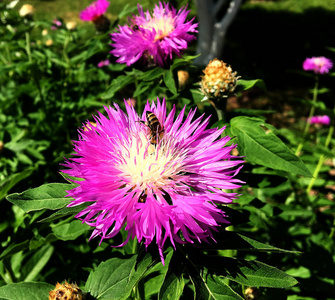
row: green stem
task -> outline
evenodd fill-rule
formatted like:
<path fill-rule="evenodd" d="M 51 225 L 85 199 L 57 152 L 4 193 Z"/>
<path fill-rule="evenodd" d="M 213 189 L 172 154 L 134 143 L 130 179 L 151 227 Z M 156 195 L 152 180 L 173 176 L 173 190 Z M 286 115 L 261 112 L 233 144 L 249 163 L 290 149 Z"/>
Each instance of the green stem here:
<path fill-rule="evenodd" d="M 317 178 L 323 164 L 325 160 L 325 156 L 326 155 L 322 154 L 319 159 L 319 161 L 315 169 L 313 174 L 313 178 L 310 181 L 308 186 L 306 190 L 306 193 L 309 194 Z M 334 126 L 331 126 L 328 133 L 325 144 L 326 148 L 328 147 L 331 140 L 332 135 L 334 131 Z"/>
<path fill-rule="evenodd" d="M 29 62 L 32 62 L 31 50 L 30 43 L 30 36 L 29 32 L 25 32 L 26 42 L 26 51 L 28 58 Z"/>
<path fill-rule="evenodd" d="M 315 105 L 317 101 L 318 92 L 319 78 L 317 75 L 315 78 L 315 84 L 314 88 L 313 93 L 312 105 L 310 111 L 309 116 L 306 122 L 305 128 L 303 134 L 303 140 L 305 140 L 306 136 L 309 131 L 311 124 L 309 121 L 312 116 L 314 115 L 315 109 Z M 299 155 L 301 150 L 303 146 L 303 142 L 300 142 L 295 152 L 295 155 Z"/>
<path fill-rule="evenodd" d="M 65 61 L 68 65 L 70 68 L 70 61 L 66 51 L 70 38 L 70 33 L 67 33 L 64 41 L 63 52 L 63 54 Z"/>
<path fill-rule="evenodd" d="M 139 94 L 137 97 L 137 111 L 140 117 L 142 114 L 142 104 L 141 97 Z M 136 89 L 137 90 L 139 84 L 137 79 L 135 79 L 135 83 Z"/>

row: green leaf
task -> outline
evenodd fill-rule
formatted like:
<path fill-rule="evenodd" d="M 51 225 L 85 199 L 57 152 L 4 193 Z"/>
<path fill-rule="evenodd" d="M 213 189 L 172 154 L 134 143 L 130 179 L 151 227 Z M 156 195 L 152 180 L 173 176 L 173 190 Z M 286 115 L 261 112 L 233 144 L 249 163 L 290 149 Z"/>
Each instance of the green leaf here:
<path fill-rule="evenodd" d="M 158 298 L 160 300 L 168 300 L 179 299 L 183 292 L 185 284 L 183 276 L 184 264 L 181 263 L 181 260 L 177 252 L 174 252 L 170 262 L 169 267 L 160 290 Z"/>
<path fill-rule="evenodd" d="M 133 95 L 133 97 L 137 97 L 143 93 L 149 88 L 150 88 L 151 84 L 147 82 L 142 82 L 144 81 L 140 82 L 137 86 L 135 91 Z"/>
<path fill-rule="evenodd" d="M 278 269 L 260 262 L 240 259 L 236 259 L 228 257 L 214 256 L 207 256 L 203 255 L 199 260 L 202 264 L 204 266 L 212 272 L 244 285 L 258 287 L 287 288 L 293 286 L 298 283 L 293 277 Z"/>
<path fill-rule="evenodd" d="M 166 86 L 167 86 L 171 93 L 173 93 L 175 95 L 177 94 L 177 90 L 175 82 L 172 71 L 169 71 L 164 74 L 164 82 Z"/>
<path fill-rule="evenodd" d="M 86 283 L 86 290 L 89 291 L 92 296 L 101 299 L 108 299 L 105 294 L 110 295 L 111 299 L 120 299 L 124 294 L 124 290 L 127 285 L 129 276 L 136 262 L 136 255 L 130 256 L 132 257 L 122 259 L 118 258 L 112 258 L 104 262 L 100 263 L 98 267 L 90 274 Z"/>
<path fill-rule="evenodd" d="M 160 77 L 168 71 L 162 68 L 160 68 L 158 67 L 146 72 L 145 72 L 141 78 L 145 81 L 152 81 L 157 78 Z"/>
<path fill-rule="evenodd" d="M 29 245 L 30 241 L 28 240 L 25 241 L 17 244 L 12 244 L 5 249 L 0 255 L 0 259 L 2 259 L 12 255 L 18 252 L 29 248 Z"/>
<path fill-rule="evenodd" d="M 62 208 L 48 217 L 38 221 L 39 222 L 49 222 L 63 217 L 69 215 L 75 215 L 81 211 L 89 205 L 89 203 L 84 203 L 77 206 L 70 207 L 66 207 Z"/>
<path fill-rule="evenodd" d="M 245 298 L 243 298 L 233 290 L 227 284 L 223 279 L 218 276 L 212 275 L 209 276 L 206 276 L 207 282 L 206 281 L 206 286 L 211 296 L 212 297 L 208 299 L 211 299 L 230 300 L 235 299 L 241 300 Z"/>
<path fill-rule="evenodd" d="M 74 220 L 72 222 L 60 225 L 52 228 L 52 230 L 56 237 L 60 239 L 65 241 L 70 240 L 74 240 L 88 230 L 89 230 L 90 226 L 84 224 L 79 220 Z"/>
<path fill-rule="evenodd" d="M 41 271 L 48 262 L 51 257 L 54 250 L 54 249 L 53 245 L 47 244 L 37 251 L 22 268 L 22 273 L 25 278 L 24 279 L 25 282 L 33 281 L 40 273 Z"/>
<path fill-rule="evenodd" d="M 135 255 L 123 259 L 115 258 L 110 259 L 102 263 L 90 274 L 86 283 L 86 288 L 90 293 L 93 296 L 99 299 L 127 299 L 136 283 L 140 280 L 150 267 L 151 267 L 158 261 L 152 257 L 150 253 L 145 253 L 144 257 L 141 253 L 139 256 Z"/>
<path fill-rule="evenodd" d="M 135 78 L 133 76 L 127 75 L 120 75 L 112 81 L 110 86 L 108 90 L 102 95 L 102 99 L 109 99 L 113 97 L 118 90 L 119 92 L 119 90 L 133 82 L 134 82 Z"/>
<path fill-rule="evenodd" d="M 217 243 L 213 243 L 210 247 L 208 246 L 204 246 L 204 249 L 218 249 L 222 250 L 226 249 L 230 249 L 242 251 L 252 251 L 263 252 L 286 253 L 292 253 L 299 254 L 299 251 L 292 251 L 279 248 L 257 241 L 251 238 L 244 235 L 229 231 L 219 232 L 221 238 L 217 238 Z"/>
<path fill-rule="evenodd" d="M 36 168 L 31 167 L 30 168 L 26 168 L 24 171 L 17 173 L 12 174 L 5 179 L 0 185 L 0 200 L 6 196 L 9 190 L 19 182 L 28 177 L 35 169 Z"/>
<path fill-rule="evenodd" d="M 247 90 L 253 87 L 257 87 L 262 89 L 265 90 L 266 90 L 266 87 L 264 82 L 262 79 L 248 80 L 239 79 L 237 82 L 235 90 L 235 92 L 239 92 Z"/>
<path fill-rule="evenodd" d="M 240 296 L 226 284 L 223 280 L 216 276 L 211 274 L 209 275 L 205 271 L 201 277 L 200 273 L 202 273 L 192 264 L 189 261 L 187 264 L 187 269 L 190 275 L 191 280 L 195 287 L 195 300 L 232 300 L 236 299 L 239 300 L 244 299 Z"/>
<path fill-rule="evenodd" d="M 39 282 L 21 282 L 19 283 L 15 283 L 7 285 L 0 287 L 0 299 L 13 300 L 44 300 L 48 298 L 49 292 L 54 289 L 54 286 L 50 284 Z"/>
<path fill-rule="evenodd" d="M 231 119 L 230 124 L 231 125 L 230 129 L 231 133 L 237 137 L 238 142 L 241 155 L 245 155 L 248 162 L 261 165 L 275 169 L 284 171 L 309 177 L 312 175 L 302 161 L 275 135 L 271 131 L 267 132 L 260 126 L 266 127 L 268 125 L 262 120 L 257 118 L 245 117 L 242 116 Z"/>
<path fill-rule="evenodd" d="M 41 186 L 37 188 L 30 189 L 21 193 L 12 194 L 6 197 L 6 199 L 15 205 L 19 207 L 27 213 L 32 211 L 36 211 L 44 209 L 55 210 L 61 208 L 70 203 L 70 198 L 65 198 L 68 192 L 65 191 L 72 189 L 75 185 L 70 184 L 50 183 Z"/>

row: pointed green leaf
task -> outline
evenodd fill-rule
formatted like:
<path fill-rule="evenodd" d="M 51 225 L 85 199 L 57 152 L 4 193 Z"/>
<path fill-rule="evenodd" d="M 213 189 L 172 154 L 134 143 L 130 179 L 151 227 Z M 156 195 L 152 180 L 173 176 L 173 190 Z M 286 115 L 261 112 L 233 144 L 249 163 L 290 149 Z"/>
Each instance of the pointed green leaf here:
<path fill-rule="evenodd" d="M 30 167 L 21 172 L 12 174 L 6 178 L 3 182 L 0 183 L 0 200 L 5 197 L 11 188 L 17 184 L 17 183 L 26 178 L 36 169 L 31 167 Z"/>
<path fill-rule="evenodd" d="M 39 222 L 49 222 L 63 217 L 69 215 L 75 215 L 81 211 L 89 205 L 89 203 L 83 203 L 83 204 L 76 206 L 70 207 L 66 207 L 62 208 L 48 217 L 38 221 Z"/>
<path fill-rule="evenodd" d="M 26 282 L 33 281 L 36 277 L 36 276 L 40 274 L 41 271 L 48 262 L 51 257 L 54 250 L 53 246 L 49 244 L 47 244 L 38 250 L 29 260 L 23 267 L 21 271 L 24 277 L 24 281 Z"/>
<path fill-rule="evenodd" d="M 224 250 L 229 249 L 243 251 L 271 252 L 280 253 L 292 253 L 299 254 L 299 251 L 295 251 L 287 250 L 279 248 L 263 243 L 241 234 L 235 232 L 227 231 L 222 231 L 218 234 L 220 234 L 220 238 L 216 238 L 217 242 L 210 245 L 204 245 L 203 250 L 210 250 L 217 249 Z"/>
<path fill-rule="evenodd" d="M 134 92 L 133 97 L 137 97 L 143 93 L 149 88 L 150 88 L 151 84 L 147 82 L 142 82 L 144 81 L 140 82 L 137 86 L 135 91 Z"/>
<path fill-rule="evenodd" d="M 293 277 L 276 268 L 257 261 L 252 261 L 219 256 L 205 256 L 204 254 L 200 260 L 203 265 L 208 269 L 215 272 L 215 274 L 220 275 L 238 283 L 245 285 L 257 287 L 261 286 L 265 287 L 280 288 L 287 288 L 293 286 L 298 283 Z"/>
<path fill-rule="evenodd" d="M 99 264 L 99 266 L 90 274 L 86 283 L 86 290 L 89 291 L 92 296 L 98 299 L 108 299 L 105 294 L 110 294 L 111 298 L 109 299 L 121 299 L 122 295 L 124 294 L 124 290 L 127 285 L 129 276 L 136 262 L 136 255 L 126 258 L 122 259 L 118 258 L 113 258 Z"/>
<path fill-rule="evenodd" d="M 168 270 L 165 277 L 159 293 L 158 300 L 170 300 L 179 299 L 183 292 L 185 284 L 183 276 L 184 264 L 182 263 L 178 253 L 174 252 L 169 265 Z"/>
<path fill-rule="evenodd" d="M 56 237 L 60 239 L 65 241 L 70 240 L 74 240 L 85 232 L 91 228 L 87 224 L 83 224 L 80 220 L 74 220 L 74 221 L 57 226 L 52 228 L 52 230 Z"/>
<path fill-rule="evenodd" d="M 145 81 L 152 81 L 157 78 L 160 77 L 168 71 L 162 68 L 158 67 L 146 72 L 145 72 L 141 78 Z"/>
<path fill-rule="evenodd" d="M 236 299 L 238 300 L 242 300 L 243 298 L 227 285 L 223 280 L 216 276 L 205 272 L 200 276 L 201 272 L 191 263 L 187 263 L 187 269 L 190 275 L 191 280 L 195 287 L 195 300 L 232 300 Z"/>
<path fill-rule="evenodd" d="M 27 190 L 21 193 L 12 194 L 6 197 L 6 199 L 15 205 L 19 207 L 27 213 L 32 211 L 36 211 L 44 209 L 55 210 L 61 208 L 70 203 L 70 198 L 64 198 L 67 194 L 66 191 L 71 189 L 75 186 L 71 184 L 49 183 L 51 184 L 46 184 L 39 187 Z"/>
<path fill-rule="evenodd" d="M 260 286 L 264 287 L 281 288 L 287 288 L 295 285 L 299 282 L 291 276 L 280 270 L 276 268 L 260 262 L 256 261 L 238 260 L 238 264 L 242 263 L 240 267 L 238 273 L 228 273 L 225 277 L 229 279 L 245 285 L 258 287 Z"/>
<path fill-rule="evenodd" d="M 145 253 L 144 257 L 139 257 L 135 255 L 123 259 L 115 258 L 110 259 L 102 263 L 90 274 L 86 283 L 86 288 L 90 293 L 90 294 L 98 299 L 127 299 L 129 296 L 135 284 L 140 280 L 150 267 L 154 265 L 155 261 L 149 253 Z"/>
<path fill-rule="evenodd" d="M 7 247 L 6 248 L 0 255 L 0 259 L 2 259 L 6 257 L 11 256 L 16 253 L 29 248 L 30 241 L 28 240 L 25 241 L 17 244 L 12 244 Z"/>
<path fill-rule="evenodd" d="M 246 156 L 245 158 L 248 162 L 265 166 L 271 168 L 305 176 L 311 177 L 311 174 L 304 164 L 277 136 L 270 131 L 266 132 L 261 126 L 267 127 L 267 124 L 262 120 L 257 118 L 245 117 L 235 117 L 230 122 L 231 127 L 230 128 L 232 134 L 236 136 L 241 154 Z"/>
<path fill-rule="evenodd" d="M 49 295 L 49 291 L 53 290 L 54 286 L 50 284 L 39 282 L 22 282 L 18 283 L 14 283 L 0 287 L 0 299 L 13 300 L 43 300 L 47 299 Z"/>
<path fill-rule="evenodd" d="M 102 99 L 109 99 L 113 97 L 118 90 L 119 92 L 119 90 L 133 82 L 135 80 L 133 76 L 127 75 L 120 75 L 112 81 L 110 86 L 107 91 L 103 94 Z"/>
<path fill-rule="evenodd" d="M 212 297 L 208 299 L 232 300 L 235 299 L 241 300 L 245 299 L 243 298 L 233 290 L 227 284 L 223 279 L 218 276 L 212 275 L 208 275 L 210 276 L 206 276 L 207 285 L 206 285 L 209 292 L 211 296 Z"/>
<path fill-rule="evenodd" d="M 164 74 L 164 82 L 166 86 L 167 86 L 171 93 L 175 95 L 177 94 L 177 90 L 175 81 L 173 77 L 173 72 L 171 71 L 169 71 Z"/>
<path fill-rule="evenodd" d="M 238 92 L 247 90 L 253 87 L 258 87 L 264 90 L 266 90 L 266 87 L 264 82 L 262 79 L 248 80 L 239 79 L 237 82 L 235 90 L 235 92 Z"/>

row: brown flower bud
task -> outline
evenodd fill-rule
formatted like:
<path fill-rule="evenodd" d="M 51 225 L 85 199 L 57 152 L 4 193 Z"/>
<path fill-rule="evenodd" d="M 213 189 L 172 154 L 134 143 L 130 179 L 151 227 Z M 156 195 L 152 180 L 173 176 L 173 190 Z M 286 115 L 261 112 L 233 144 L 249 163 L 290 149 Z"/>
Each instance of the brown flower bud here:
<path fill-rule="evenodd" d="M 49 292 L 49 300 L 83 300 L 85 299 L 83 294 L 79 287 L 75 284 L 69 284 L 66 280 L 64 284 L 57 283 L 55 289 Z"/>
<path fill-rule="evenodd" d="M 204 100 L 214 100 L 226 97 L 232 92 L 233 92 L 236 86 L 237 80 L 241 77 L 236 76 L 237 72 L 233 72 L 231 67 L 226 65 L 224 62 L 217 59 L 213 59 L 215 60 L 210 61 L 205 70 L 203 70 L 204 75 L 200 77 L 202 78 L 200 83 L 202 92 L 205 96 Z"/>

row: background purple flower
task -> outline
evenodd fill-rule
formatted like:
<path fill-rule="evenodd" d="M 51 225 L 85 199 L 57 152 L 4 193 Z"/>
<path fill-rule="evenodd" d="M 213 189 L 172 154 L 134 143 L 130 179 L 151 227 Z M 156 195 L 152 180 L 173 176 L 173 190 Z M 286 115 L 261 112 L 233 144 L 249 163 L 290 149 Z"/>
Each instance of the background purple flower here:
<path fill-rule="evenodd" d="M 101 68 L 105 66 L 107 66 L 111 63 L 110 62 L 107 58 L 106 60 L 101 61 L 96 65 L 100 68 Z"/>
<path fill-rule="evenodd" d="M 73 199 L 69 207 L 87 203 L 88 207 L 75 216 L 94 228 L 91 238 L 100 236 L 101 240 L 114 237 L 124 226 L 129 235 L 122 245 L 126 244 L 130 238 L 137 238 L 139 242 L 143 241 L 146 247 L 154 241 L 157 245 L 163 262 L 163 248 L 167 238 L 172 244 L 199 241 L 208 241 L 208 238 L 213 238 L 212 231 L 222 223 L 227 224 L 226 215 L 220 208 L 220 204 L 229 204 L 237 197 L 237 193 L 230 193 L 225 190 L 238 188 L 242 182 L 234 178 L 241 168 L 236 166 L 244 162 L 231 155 L 231 151 L 238 145 L 224 146 L 231 139 L 227 136 L 219 139 L 224 129 L 206 129 L 210 118 L 203 120 L 203 116 L 193 120 L 196 111 L 191 109 L 184 122 L 185 107 L 175 119 L 176 107 L 167 116 L 165 101 L 161 103 L 158 98 L 157 105 L 147 103 L 140 119 L 133 107 L 126 104 L 126 114 L 115 103 L 113 107 L 105 107 L 108 117 L 100 113 L 94 117 L 97 127 L 85 126 L 80 131 L 79 141 L 74 141 L 75 158 L 68 159 L 64 165 L 68 168 L 62 172 L 84 180 L 75 181 L 79 186 L 67 192 Z M 164 131 L 156 146 L 152 144 L 149 127 L 139 120 L 146 121 L 146 111 L 155 113 Z"/>
<path fill-rule="evenodd" d="M 314 57 L 310 58 L 307 58 L 303 63 L 303 69 L 306 71 L 314 71 L 315 74 L 321 74 L 328 73 L 329 71 L 333 66 L 333 64 L 331 60 L 325 57 Z"/>
<path fill-rule="evenodd" d="M 55 19 L 51 22 L 55 25 L 51 26 L 52 31 L 53 30 L 56 30 L 62 27 L 62 25 L 63 25 L 61 21 L 57 19 Z"/>
<path fill-rule="evenodd" d="M 139 16 L 133 16 L 129 21 L 129 25 L 119 26 L 119 31 L 110 35 L 114 43 L 110 44 L 115 48 L 110 53 L 119 58 L 116 62 L 125 63 L 129 66 L 137 61 L 141 59 L 146 63 L 154 63 L 160 66 L 166 65 L 167 61 L 172 59 L 173 54 L 180 56 L 183 50 L 187 48 L 189 42 L 193 41 L 196 37 L 188 32 L 197 32 L 196 28 L 199 24 L 193 23 L 194 18 L 189 21 L 185 21 L 189 12 L 184 6 L 177 12 L 175 8 L 166 3 L 160 3 L 154 7 L 152 17 L 149 11 L 144 13 L 141 5 L 138 5 Z"/>
<path fill-rule="evenodd" d="M 312 124 L 319 124 L 326 125 L 330 125 L 330 117 L 326 115 L 321 115 L 323 116 L 314 116 L 308 119 L 308 122 Z"/>
<path fill-rule="evenodd" d="M 108 7 L 110 4 L 110 2 L 106 0 L 97 0 L 90 5 L 84 10 L 81 12 L 79 16 L 81 20 L 86 21 L 94 21 L 106 12 Z"/>

